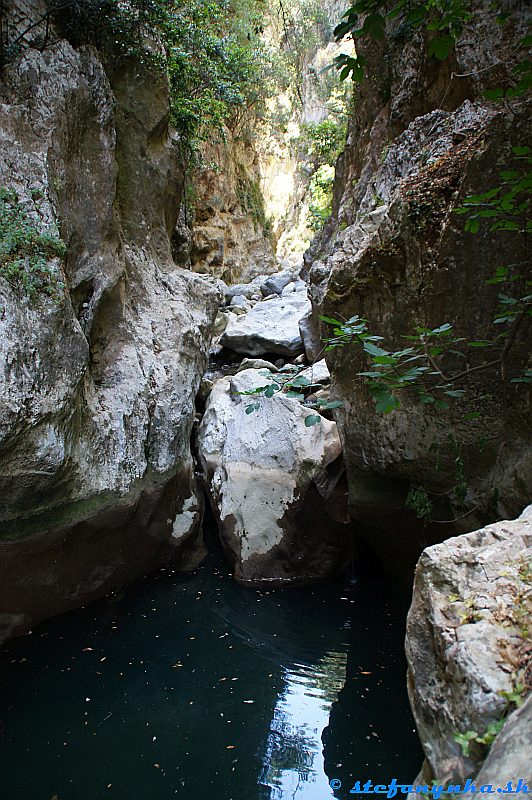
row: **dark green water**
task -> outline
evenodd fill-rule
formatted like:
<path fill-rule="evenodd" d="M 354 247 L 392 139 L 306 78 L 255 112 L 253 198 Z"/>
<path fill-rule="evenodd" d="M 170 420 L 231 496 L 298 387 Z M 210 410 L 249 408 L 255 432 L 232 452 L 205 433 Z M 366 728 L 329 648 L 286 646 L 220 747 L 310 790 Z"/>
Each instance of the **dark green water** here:
<path fill-rule="evenodd" d="M 405 782 L 413 780 L 422 760 L 406 698 L 403 647 L 404 606 L 383 579 L 374 575 L 312 588 L 268 592 L 243 589 L 234 584 L 214 555 L 194 575 L 184 576 L 166 570 L 136 585 L 122 597 L 111 597 L 41 625 L 31 635 L 5 645 L 1 658 L 0 800 L 168 800 L 323 800 L 349 797 L 349 780 L 361 779 L 387 783 L 393 776 Z M 331 791 L 329 779 L 342 778 L 343 789 Z"/>

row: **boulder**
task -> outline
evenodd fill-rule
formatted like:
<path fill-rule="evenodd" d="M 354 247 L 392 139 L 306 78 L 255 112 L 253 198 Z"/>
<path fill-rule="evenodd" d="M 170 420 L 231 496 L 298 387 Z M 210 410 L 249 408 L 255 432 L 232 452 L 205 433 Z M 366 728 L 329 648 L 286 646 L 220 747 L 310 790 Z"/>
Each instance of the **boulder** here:
<path fill-rule="evenodd" d="M 306 291 L 306 285 L 304 281 L 300 279 L 292 281 L 285 286 L 282 290 L 281 295 L 285 296 L 293 292 L 302 291 Z"/>
<path fill-rule="evenodd" d="M 277 353 L 281 355 L 294 356 L 304 351 L 299 328 L 299 320 L 309 312 L 310 304 L 304 292 L 298 292 L 283 298 L 279 297 L 268 301 L 260 301 L 243 318 L 230 322 L 220 340 L 222 345 L 240 353 L 251 356 L 258 356 L 268 353 Z"/>
<path fill-rule="evenodd" d="M 409 696 L 428 767 L 425 772 L 439 782 L 463 783 L 466 778 L 476 776 L 486 755 L 486 747 L 472 740 L 469 754 L 466 758 L 454 737 L 472 730 L 483 736 L 490 724 L 498 722 L 507 712 L 510 703 L 504 693 L 512 693 L 516 687 L 529 685 L 532 651 L 527 627 L 532 617 L 530 587 L 532 580 L 530 569 L 532 554 L 532 505 L 517 520 L 497 523 L 471 533 L 453 538 L 425 550 L 417 565 L 412 603 L 408 617 L 406 642 Z M 510 747 L 505 773 L 511 773 L 510 765 L 515 765 L 514 778 L 521 777 Z"/>
<path fill-rule="evenodd" d="M 247 369 L 266 369 L 273 373 L 277 373 L 279 371 L 277 366 L 266 360 L 257 358 L 255 359 L 248 358 L 244 358 L 241 363 L 237 371 L 239 372 L 243 371 Z"/>
<path fill-rule="evenodd" d="M 263 297 L 273 293 L 280 295 L 286 286 L 295 280 L 295 274 L 290 270 L 283 270 L 268 277 L 260 287 Z"/>
<path fill-rule="evenodd" d="M 257 292 L 257 285 L 253 283 L 245 284 L 242 283 L 228 286 L 224 289 L 224 293 L 225 297 L 228 302 L 236 296 L 243 296 L 248 299 L 251 299 Z"/>
<path fill-rule="evenodd" d="M 251 304 L 247 297 L 243 295 L 236 295 L 231 298 L 230 304 L 231 309 L 235 308 L 239 308 L 247 311 L 251 309 Z"/>
<path fill-rule="evenodd" d="M 322 384 L 329 383 L 331 376 L 327 365 L 324 359 L 322 359 L 301 372 L 300 375 L 308 379 L 313 384 Z"/>
<path fill-rule="evenodd" d="M 335 572 L 346 562 L 349 529 L 345 510 L 345 488 L 342 483 L 341 446 L 335 424 L 325 419 L 310 428 L 305 425 L 305 419 L 311 412 L 296 401 L 279 392 L 271 398 L 246 394 L 270 382 L 259 370 L 246 370 L 233 377 L 223 378 L 216 383 L 210 395 L 198 435 L 199 452 L 211 505 L 219 523 L 221 539 L 232 565 L 235 578 L 242 583 L 275 583 L 280 585 L 323 578 Z M 249 413 L 250 406 L 257 404 L 257 408 Z"/>

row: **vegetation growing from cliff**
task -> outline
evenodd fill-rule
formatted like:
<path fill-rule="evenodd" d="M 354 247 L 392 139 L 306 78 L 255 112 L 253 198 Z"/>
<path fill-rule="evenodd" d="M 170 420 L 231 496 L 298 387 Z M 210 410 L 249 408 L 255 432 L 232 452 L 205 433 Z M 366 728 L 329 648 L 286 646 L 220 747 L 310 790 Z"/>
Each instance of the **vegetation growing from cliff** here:
<path fill-rule="evenodd" d="M 474 9 L 471 0 L 426 0 L 420 3 L 403 0 L 391 4 L 386 0 L 358 0 L 345 12 L 334 32 L 339 42 L 350 36 L 356 41 L 365 38 L 381 41 L 386 38 L 388 21 L 395 21 L 396 29 L 404 33 L 421 28 L 429 33 L 428 54 L 439 60 L 445 60 L 454 49 L 458 39 L 479 11 Z M 529 57 L 528 49 L 532 43 L 532 36 L 525 36 L 518 43 L 521 49 L 521 56 L 512 69 L 512 75 L 507 86 L 489 88 L 485 95 L 490 99 L 512 98 L 522 95 L 532 87 L 532 62 Z M 356 53 L 351 54 L 341 53 L 334 60 L 332 65 L 339 71 L 342 81 L 350 77 L 358 84 L 364 79 L 367 64 L 364 56 Z M 500 6 L 496 23 L 504 25 L 511 15 Z"/>
<path fill-rule="evenodd" d="M 316 231 L 320 230 L 332 212 L 333 190 L 336 162 L 339 156 L 344 151 L 347 132 L 347 115 L 344 102 L 336 112 L 319 123 L 310 123 L 303 125 L 300 140 L 300 145 L 303 156 L 313 171 L 309 186 L 309 195 L 308 224 L 311 230 Z"/>
<path fill-rule="evenodd" d="M 263 0 L 131 0 L 127 3 L 116 0 L 48 0 L 48 10 L 40 19 L 29 22 L 27 28 L 13 38 L 3 41 L 2 63 L 13 60 L 24 47 L 31 46 L 43 50 L 54 43 L 53 24 L 76 46 L 87 43 L 95 44 L 107 61 L 112 71 L 131 58 L 148 61 L 166 74 L 169 82 L 173 123 L 186 143 L 210 135 L 214 129 L 220 130 L 239 111 L 259 104 L 268 94 L 271 85 L 273 64 L 262 36 L 266 8 Z"/>
<path fill-rule="evenodd" d="M 54 225 L 44 230 L 37 220 L 37 197 L 33 198 L 33 206 L 21 203 L 15 191 L 1 187 L 0 192 L 0 275 L 8 281 L 13 288 L 23 292 L 33 299 L 40 293 L 53 297 L 57 296 L 62 286 L 57 269 L 50 263 L 53 258 L 65 259 L 66 247 Z"/>

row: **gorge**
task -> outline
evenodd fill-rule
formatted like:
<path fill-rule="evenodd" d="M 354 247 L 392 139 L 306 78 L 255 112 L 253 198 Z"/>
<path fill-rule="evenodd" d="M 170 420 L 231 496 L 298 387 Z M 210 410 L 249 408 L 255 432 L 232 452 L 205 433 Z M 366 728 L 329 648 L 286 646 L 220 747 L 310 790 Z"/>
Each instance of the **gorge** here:
<path fill-rule="evenodd" d="M 261 2 L 65 2 L 3 0 L 1 12 L 0 137 L 0 606 L 2 794 L 14 798 L 181 797 L 233 800 L 348 797 L 356 779 L 424 784 L 531 781 L 532 590 L 529 233 L 530 194 L 529 19 L 524 4 L 459 3 L 454 18 L 438 2 L 416 17 L 408 4 L 356 3 L 347 17 L 344 2 L 299 0 L 267 10 Z M 403 658 L 403 634 L 414 569 L 415 577 Z M 344 19 L 346 38 L 333 30 Z"/>

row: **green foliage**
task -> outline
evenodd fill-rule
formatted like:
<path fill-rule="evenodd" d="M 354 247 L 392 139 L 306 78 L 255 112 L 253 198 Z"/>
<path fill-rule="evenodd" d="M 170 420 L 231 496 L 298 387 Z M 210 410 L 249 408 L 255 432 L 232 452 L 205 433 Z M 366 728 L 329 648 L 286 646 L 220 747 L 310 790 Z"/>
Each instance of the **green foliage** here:
<path fill-rule="evenodd" d="M 519 234 L 523 243 L 524 260 L 520 264 L 508 266 L 502 265 L 498 266 L 494 275 L 486 281 L 490 285 L 511 284 L 521 280 L 528 290 L 532 285 L 532 281 L 524 279 L 523 274 L 513 271 L 514 266 L 527 265 L 527 245 L 528 237 L 532 231 L 532 219 L 530 215 L 532 204 L 532 152 L 529 146 L 516 146 L 512 148 L 517 167 L 500 172 L 501 185 L 480 194 L 467 196 L 461 205 L 455 209 L 455 213 L 468 216 L 465 226 L 466 231 L 476 234 L 484 222 L 488 221 L 492 232 L 509 232 Z M 532 317 L 532 294 L 528 293 L 517 297 L 499 291 L 498 297 L 499 303 L 498 312 L 492 323 L 500 327 L 499 333 L 492 338 L 469 342 L 470 347 L 492 347 L 502 343 L 506 349 L 523 317 Z M 526 368 L 521 376 L 511 379 L 513 383 L 532 383 L 532 370 Z"/>
<path fill-rule="evenodd" d="M 341 42 L 346 36 L 350 36 L 356 41 L 363 37 L 378 41 L 385 39 L 388 20 L 397 20 L 402 33 L 421 27 L 432 34 L 428 46 L 428 55 L 442 61 L 446 60 L 455 47 L 457 40 L 474 16 L 471 0 L 425 0 L 421 2 L 406 0 L 390 3 L 385 0 L 357 0 L 344 14 L 341 21 L 334 31 L 337 41 Z M 511 86 L 494 88 L 486 91 L 486 98 L 493 100 L 509 99 L 525 94 L 532 86 L 532 61 L 528 56 L 532 35 L 527 35 L 518 42 L 524 56 L 512 69 L 513 81 Z M 341 81 L 351 77 L 354 82 L 361 82 L 365 73 L 366 61 L 363 56 L 342 53 L 333 60 L 332 66 L 339 71 Z M 499 24 L 505 24 L 509 14 L 500 14 L 497 20 Z"/>
<path fill-rule="evenodd" d="M 483 193 L 466 197 L 463 201 L 462 205 L 454 209 L 455 213 L 468 216 L 465 226 L 466 232 L 478 233 L 482 220 L 491 220 L 490 231 L 509 231 L 527 234 L 532 233 L 532 219 L 530 215 L 532 197 L 532 161 L 531 148 L 526 146 L 516 146 L 512 148 L 515 160 L 523 163 L 523 167 L 506 170 L 500 173 L 501 184 Z"/>
<path fill-rule="evenodd" d="M 452 323 L 445 323 L 432 329 L 417 325 L 413 334 L 402 336 L 411 346 L 393 351 L 385 349 L 381 346 L 382 337 L 369 334 L 368 321 L 356 315 L 345 322 L 328 317 L 321 317 L 322 321 L 333 326 L 333 335 L 325 338 L 326 351 L 354 343 L 362 347 L 369 363 L 368 369 L 357 374 L 365 380 L 378 412 L 389 413 L 401 407 L 400 397 L 405 391 L 435 409 L 447 409 L 451 400 L 465 397 L 465 390 L 455 385 L 471 371 L 466 369 L 447 376 L 442 367 L 443 358 L 449 354 L 466 359 L 464 348 L 499 348 L 498 357 L 485 363 L 486 367 L 504 363 L 519 325 L 524 318 L 532 316 L 532 293 L 527 293 L 517 297 L 499 291 L 499 306 L 493 322 L 499 332 L 491 338 L 468 341 L 455 335 Z M 506 170 L 500 173 L 501 185 L 481 194 L 467 196 L 454 212 L 469 215 L 465 225 L 466 232 L 477 233 L 483 221 L 489 221 L 491 231 L 518 233 L 522 238 L 525 258 L 523 264 L 527 263 L 527 237 L 532 231 L 532 221 L 530 217 L 532 181 L 532 150 L 526 146 L 514 146 L 513 153 L 519 168 Z M 532 286 L 532 280 L 525 281 L 522 274 L 512 271 L 509 266 L 499 266 L 487 281 L 489 285 L 511 284 L 520 280 L 528 288 Z M 457 453 L 456 460 L 457 477 L 454 492 L 456 499 L 463 501 L 467 491 L 461 455 Z M 532 383 L 532 369 L 526 369 L 521 375 L 512 379 L 511 383 Z M 470 420 L 479 412 L 471 412 Z"/>
<path fill-rule="evenodd" d="M 311 179 L 309 189 L 310 196 L 308 220 L 309 227 L 315 231 L 320 229 L 332 213 L 333 188 L 335 172 L 334 166 L 326 164 L 317 169 Z"/>
<path fill-rule="evenodd" d="M 302 144 L 306 158 L 312 161 L 316 168 L 323 165 L 334 165 L 338 157 L 344 151 L 347 132 L 347 120 L 345 116 L 339 117 L 329 117 L 319 123 L 303 124 L 300 140 Z"/>
<path fill-rule="evenodd" d="M 524 697 L 526 693 L 524 685 L 520 683 L 516 683 L 514 687 L 509 691 L 501 691 L 500 695 L 506 699 L 508 703 L 517 708 L 521 707 L 524 702 Z"/>
<path fill-rule="evenodd" d="M 485 95 L 487 99 L 496 100 L 510 99 L 516 97 L 522 96 L 532 88 L 532 60 L 527 57 L 517 63 L 512 70 L 515 80 L 514 84 L 509 87 L 498 87 L 486 90 Z M 520 40 L 519 44 L 522 49 L 528 51 L 532 44 L 532 35 L 527 35 Z"/>
<path fill-rule="evenodd" d="M 472 17 L 469 0 L 426 0 L 422 3 L 413 4 L 408 0 L 400 0 L 391 6 L 386 0 L 357 0 L 344 14 L 340 23 L 334 30 L 337 41 L 341 41 L 349 34 L 355 40 L 365 37 L 378 41 L 384 39 L 387 20 L 398 18 L 403 29 L 423 27 L 436 34 L 429 43 L 429 54 L 440 60 L 445 60 L 453 49 L 457 38 L 463 30 L 465 25 Z M 363 56 L 341 54 L 334 59 L 333 64 L 340 73 L 341 81 L 351 76 L 353 81 L 360 82 L 364 76 L 366 62 Z M 361 24 L 360 17 L 364 18 Z"/>
<path fill-rule="evenodd" d="M 476 740 L 478 736 L 478 732 L 470 730 L 462 734 L 463 733 L 459 733 L 455 734 L 453 738 L 460 746 L 464 757 L 468 757 L 470 753 L 470 748 L 471 742 Z"/>
<path fill-rule="evenodd" d="M 432 503 L 426 491 L 421 487 L 416 487 L 412 486 L 409 491 L 405 503 L 405 507 L 415 512 L 418 518 L 430 518 L 432 513 L 433 507 Z"/>
<path fill-rule="evenodd" d="M 67 36 L 76 43 L 94 43 L 115 67 L 132 57 L 155 66 L 168 77 L 171 98 L 172 122 L 188 145 L 231 123 L 233 117 L 266 97 L 270 85 L 267 77 L 271 63 L 266 46 L 261 38 L 264 0 L 130 0 L 126 4 L 121 0 L 50 0 L 50 9 Z"/>
<path fill-rule="evenodd" d="M 238 394 L 252 397 L 253 401 L 246 406 L 245 410 L 248 415 L 260 409 L 259 397 L 271 398 L 276 394 L 281 393 L 288 398 L 304 403 L 307 395 L 320 387 L 320 384 L 315 384 L 305 376 L 300 373 L 307 368 L 302 366 L 288 365 L 274 375 L 267 370 L 260 373 L 268 382 L 249 391 L 240 392 Z M 343 403 L 336 401 L 327 401 L 320 398 L 306 404 L 310 408 L 323 411 L 336 409 L 342 407 Z M 321 422 L 321 416 L 316 414 L 305 417 L 305 426 L 310 427 Z"/>
<path fill-rule="evenodd" d="M 309 185 L 309 199 L 307 219 L 308 227 L 315 232 L 321 229 L 332 212 L 333 189 L 335 173 L 335 164 L 339 156 L 344 151 L 347 132 L 347 116 L 342 113 L 332 115 L 321 122 L 303 125 L 299 143 L 303 156 L 313 171 Z"/>
<path fill-rule="evenodd" d="M 414 335 L 403 336 L 412 345 L 393 352 L 380 346 L 384 337 L 369 333 L 367 320 L 356 315 L 344 322 L 323 315 L 320 319 L 333 327 L 332 335 L 323 339 L 326 351 L 352 344 L 362 347 L 368 363 L 368 369 L 359 372 L 375 402 L 377 413 L 389 413 L 401 407 L 400 396 L 405 392 L 412 394 L 423 404 L 430 404 L 436 409 L 448 409 L 448 398 L 461 398 L 464 394 L 463 390 L 453 388 L 453 379 L 446 376 L 435 361 L 449 352 L 456 352 L 453 347 L 464 339 L 453 335 L 453 327 L 448 322 L 433 329 L 417 326 Z"/>
<path fill-rule="evenodd" d="M 496 737 L 502 729 L 505 722 L 505 717 L 489 724 L 484 734 L 480 736 L 476 731 L 470 730 L 464 733 L 458 733 L 454 735 L 454 741 L 460 745 L 462 751 L 462 755 L 467 758 L 470 754 L 470 747 L 473 741 L 488 748 L 492 745 Z"/>
<path fill-rule="evenodd" d="M 42 230 L 35 222 L 37 194 L 33 196 L 33 208 L 28 209 L 28 204 L 20 204 L 16 191 L 0 187 L 0 275 L 4 278 L 16 289 L 25 293 L 33 299 L 40 293 L 53 297 L 59 296 L 63 285 L 59 279 L 56 269 L 49 263 L 53 258 L 65 259 L 66 248 L 55 227 Z"/>
<path fill-rule="evenodd" d="M 284 72 L 288 88 L 297 92 L 304 66 L 307 62 L 308 54 L 332 38 L 333 29 L 332 15 L 327 3 L 322 0 L 283 0 L 279 5 L 279 13 L 276 20 L 272 14 L 271 23 L 278 28 L 278 39 L 280 46 L 280 62 L 279 66 Z"/>

